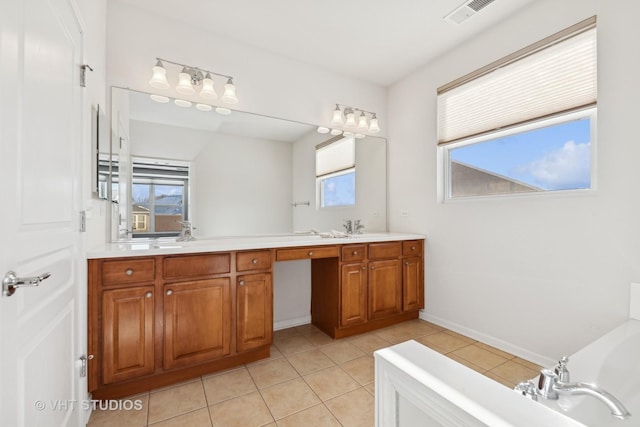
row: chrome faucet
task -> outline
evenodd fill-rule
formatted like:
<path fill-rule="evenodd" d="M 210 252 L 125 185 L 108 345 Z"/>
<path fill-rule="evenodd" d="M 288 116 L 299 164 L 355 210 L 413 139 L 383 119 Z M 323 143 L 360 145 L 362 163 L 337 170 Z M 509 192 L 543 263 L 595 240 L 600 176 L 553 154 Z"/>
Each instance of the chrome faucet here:
<path fill-rule="evenodd" d="M 344 220 L 344 222 L 343 226 L 345 229 L 347 234 L 353 234 L 353 228 L 352 221 L 350 220 Z"/>
<path fill-rule="evenodd" d="M 356 234 L 362 234 L 362 230 L 364 229 L 364 225 L 361 224 L 359 219 L 354 221 L 353 229 L 353 233 Z"/>
<path fill-rule="evenodd" d="M 534 400 L 538 400 L 538 395 L 547 399 L 554 400 L 558 399 L 560 395 L 588 395 L 596 398 L 606 405 L 610 410 L 612 415 L 617 418 L 622 419 L 630 417 L 631 415 L 620 401 L 609 393 L 592 384 L 569 381 L 569 371 L 567 368 L 568 359 L 565 355 L 559 362 L 554 369 L 542 369 L 537 385 L 531 381 L 518 384 L 515 388 L 515 390 Z"/>
<path fill-rule="evenodd" d="M 196 228 L 192 226 L 192 225 L 190 221 L 178 221 L 181 225 L 182 226 L 180 234 L 180 236 L 175 240 L 180 241 L 188 241 L 195 240 L 195 237 L 193 237 L 193 230 Z"/>

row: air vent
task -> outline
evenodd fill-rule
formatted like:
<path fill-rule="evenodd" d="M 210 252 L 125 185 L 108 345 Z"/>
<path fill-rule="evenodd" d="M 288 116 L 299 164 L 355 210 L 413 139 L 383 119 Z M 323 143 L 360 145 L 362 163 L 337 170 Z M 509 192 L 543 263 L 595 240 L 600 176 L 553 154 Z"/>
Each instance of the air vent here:
<path fill-rule="evenodd" d="M 447 21 L 456 24 L 460 24 L 496 0 L 471 0 L 465 2 L 447 15 L 443 19 Z"/>

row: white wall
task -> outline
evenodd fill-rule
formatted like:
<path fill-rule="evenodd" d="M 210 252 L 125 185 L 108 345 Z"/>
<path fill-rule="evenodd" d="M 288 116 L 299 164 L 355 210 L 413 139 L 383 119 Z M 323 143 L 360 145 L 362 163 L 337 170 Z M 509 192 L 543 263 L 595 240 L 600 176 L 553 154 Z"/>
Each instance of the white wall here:
<path fill-rule="evenodd" d="M 563 1 L 539 0 L 512 17 L 420 69 L 391 87 L 389 98 L 389 213 L 391 230 L 421 232 L 427 235 L 426 260 L 426 307 L 423 317 L 542 363 L 549 363 L 564 354 L 570 354 L 622 321 L 628 314 L 628 284 L 640 280 L 640 227 L 638 219 L 640 193 L 635 186 L 640 182 L 640 169 L 635 164 L 640 157 L 640 146 L 637 142 L 637 100 L 640 96 L 640 56 L 630 47 L 640 39 L 640 29 L 635 18 L 640 11 L 639 3 L 629 0 L 569 0 Z M 588 196 L 554 195 L 437 203 L 436 88 L 441 85 L 596 13 L 598 17 L 598 75 L 597 190 Z"/>
<path fill-rule="evenodd" d="M 211 134 L 211 138 L 205 149 L 195 158 L 195 181 L 192 186 L 192 191 L 195 195 L 192 221 L 197 228 L 196 235 L 209 236 L 257 235 L 261 234 L 290 233 L 292 224 L 291 194 L 292 166 L 291 143 L 219 134 Z"/>

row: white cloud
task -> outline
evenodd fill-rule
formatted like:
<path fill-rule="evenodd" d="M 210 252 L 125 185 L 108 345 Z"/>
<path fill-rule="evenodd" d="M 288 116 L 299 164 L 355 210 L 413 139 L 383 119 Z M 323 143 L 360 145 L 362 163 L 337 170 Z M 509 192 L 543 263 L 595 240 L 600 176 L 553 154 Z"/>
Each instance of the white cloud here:
<path fill-rule="evenodd" d="M 577 144 L 573 141 L 568 141 L 561 148 L 546 154 L 541 158 L 533 161 L 524 166 L 520 169 L 531 174 L 537 182 L 540 187 L 548 189 L 588 188 L 590 181 L 590 143 L 581 143 Z"/>

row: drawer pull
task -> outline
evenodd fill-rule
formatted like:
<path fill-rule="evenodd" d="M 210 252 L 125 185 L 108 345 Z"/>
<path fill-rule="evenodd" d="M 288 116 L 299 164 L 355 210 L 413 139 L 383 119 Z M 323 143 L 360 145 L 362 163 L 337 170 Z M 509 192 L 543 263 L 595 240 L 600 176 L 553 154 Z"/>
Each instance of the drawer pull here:
<path fill-rule="evenodd" d="M 356 256 L 354 255 L 358 255 L 358 252 L 357 251 L 353 251 L 352 254 L 352 255 Z"/>
<path fill-rule="evenodd" d="M 313 251 L 309 251 L 308 254 L 308 256 L 313 256 Z"/>
<path fill-rule="evenodd" d="M 405 261 L 405 265 L 409 265 L 409 262 L 407 261 Z"/>
<path fill-rule="evenodd" d="M 252 262 L 253 265 L 258 264 L 258 262 L 259 262 L 257 258 L 253 258 L 251 262 Z"/>
<path fill-rule="evenodd" d="M 125 273 L 128 277 L 129 276 L 133 275 L 134 271 L 134 270 L 130 268 L 126 270 Z"/>
<path fill-rule="evenodd" d="M 244 280 L 240 280 L 239 283 L 240 286 L 244 286 L 245 285 L 245 281 Z"/>
<path fill-rule="evenodd" d="M 372 266 L 370 267 L 372 271 L 373 270 L 375 269 L 375 266 Z"/>
<path fill-rule="evenodd" d="M 363 265 L 362 270 L 366 270 L 366 266 L 364 266 Z"/>
<path fill-rule="evenodd" d="M 416 250 L 416 246 L 411 246 L 411 250 L 414 251 Z"/>
<path fill-rule="evenodd" d="M 153 295 L 153 293 L 149 291 L 149 293 L 148 291 L 145 295 L 146 298 L 151 298 Z"/>
<path fill-rule="evenodd" d="M 173 291 L 170 289 L 169 289 L 166 291 L 166 295 L 169 296 L 173 294 Z"/>

